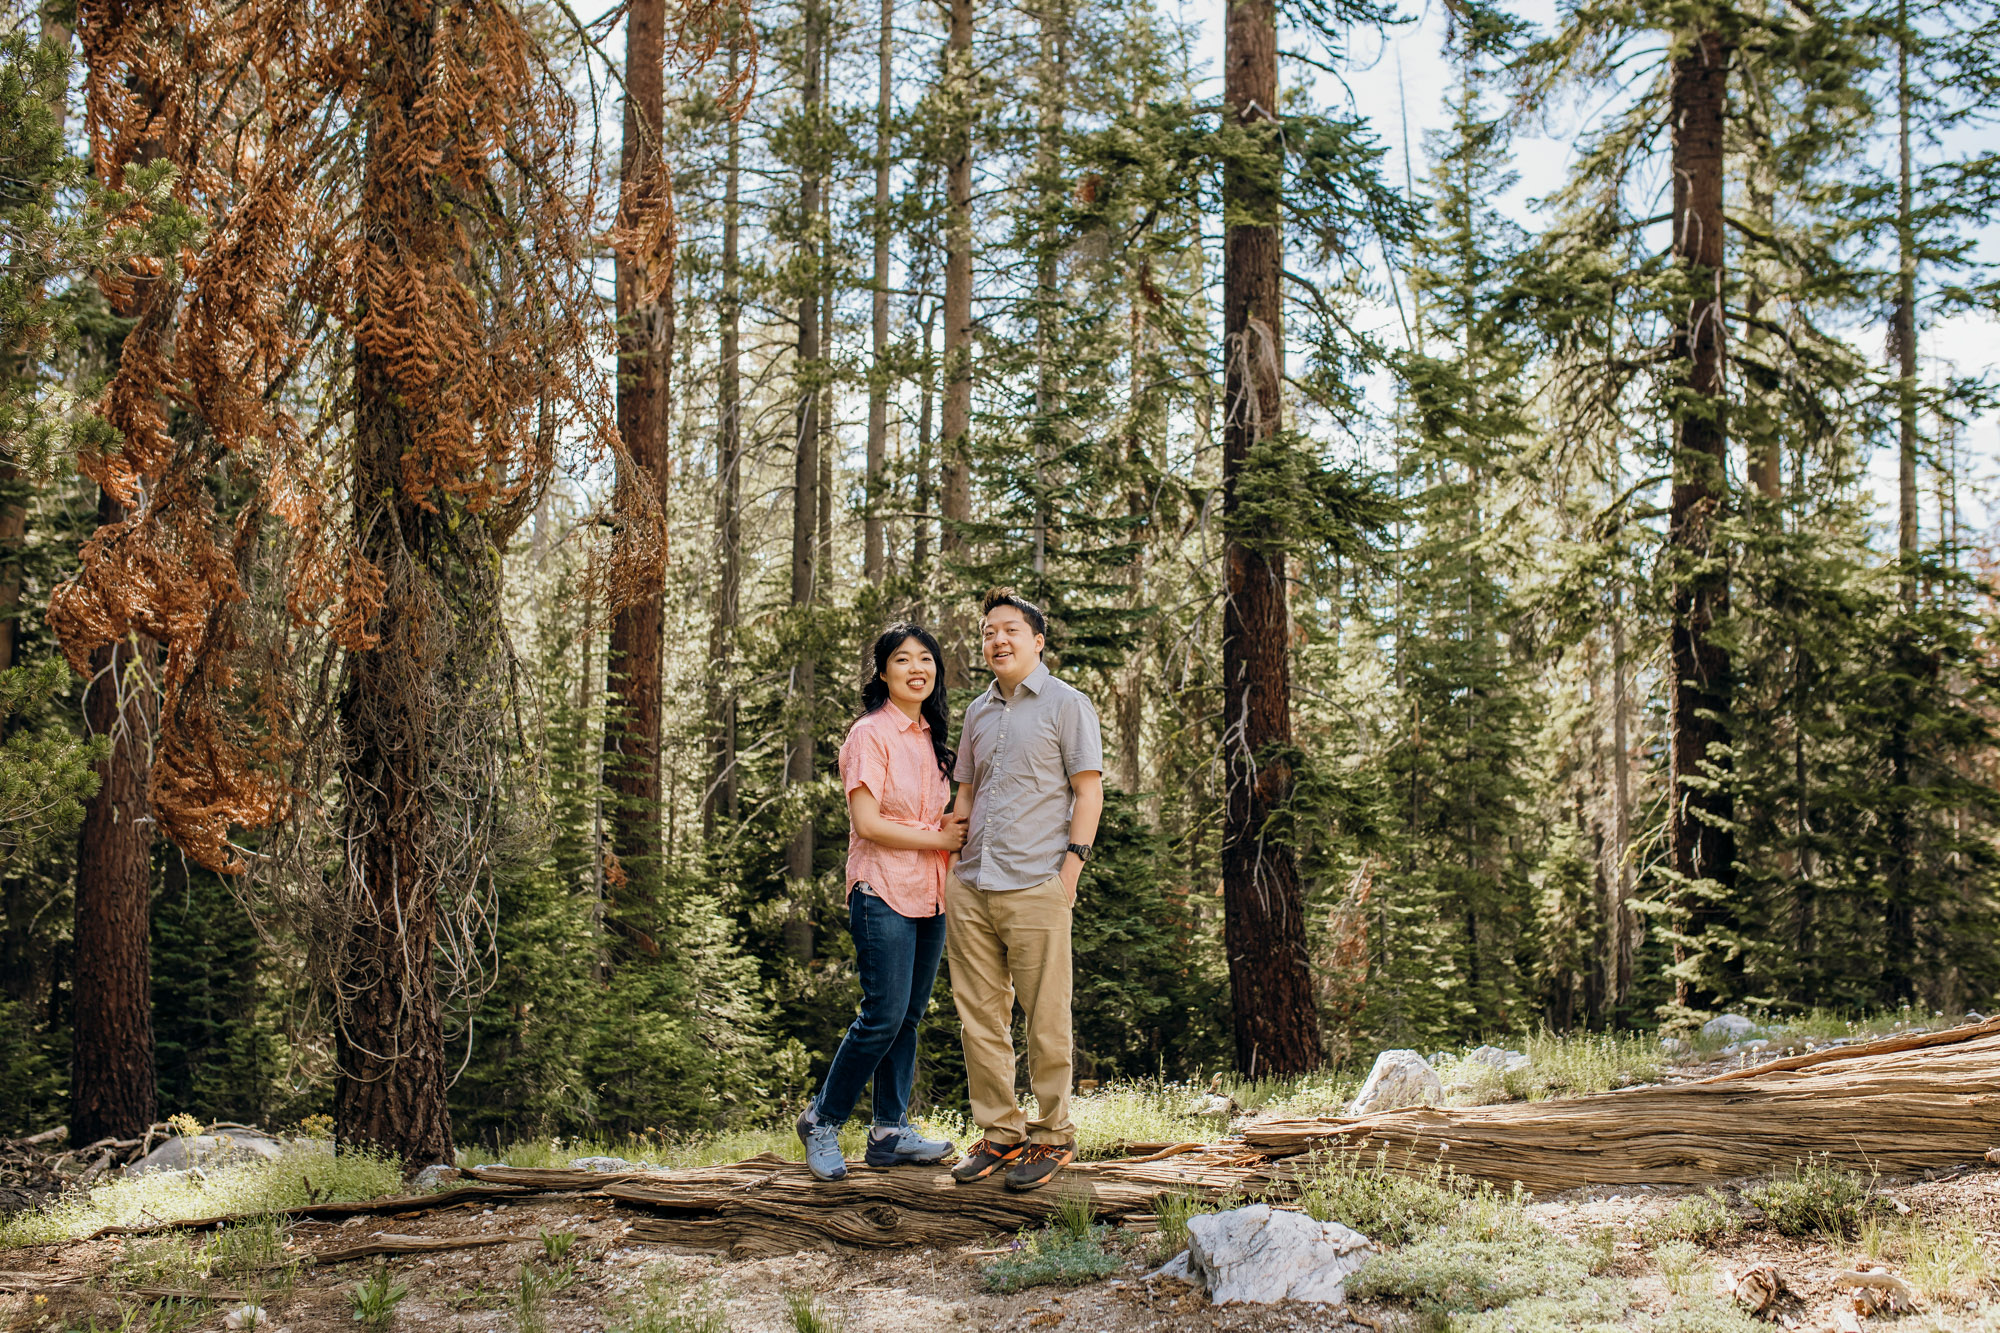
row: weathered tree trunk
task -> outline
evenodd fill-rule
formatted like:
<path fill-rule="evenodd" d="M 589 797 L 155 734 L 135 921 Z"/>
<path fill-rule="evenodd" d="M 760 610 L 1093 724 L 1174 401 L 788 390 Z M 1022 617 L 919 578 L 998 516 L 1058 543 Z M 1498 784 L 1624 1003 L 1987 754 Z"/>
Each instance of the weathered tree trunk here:
<path fill-rule="evenodd" d="M 943 359 L 944 385 L 941 428 L 942 440 L 939 550 L 947 565 L 965 558 L 965 535 L 959 526 L 971 518 L 969 445 L 972 395 L 972 222 L 971 101 L 975 93 L 972 63 L 973 0 L 949 0 L 945 79 L 950 120 L 946 138 L 947 195 Z M 971 638 L 965 616 L 948 600 L 943 618 L 944 675 L 947 687 L 961 690 L 970 684 Z"/>
<path fill-rule="evenodd" d="M 711 639 L 710 698 L 712 774 L 704 806 L 704 834 L 712 836 L 718 811 L 737 815 L 737 698 L 734 683 L 735 636 L 740 616 L 742 568 L 741 498 L 742 454 L 740 380 L 741 275 L 740 270 L 740 122 L 732 117 L 727 130 L 719 316 L 719 433 L 717 449 L 717 591 Z M 727 57 L 730 86 L 735 86 L 740 55 L 733 33 Z"/>
<path fill-rule="evenodd" d="M 890 216 L 893 18 L 894 0 L 881 0 L 878 35 L 878 81 L 876 114 L 874 211 L 871 220 L 873 243 L 871 354 L 864 521 L 864 571 L 868 582 L 879 587 L 884 578 L 884 526 L 879 512 L 886 482 L 885 474 L 889 383 L 888 353 L 891 220 Z"/>
<path fill-rule="evenodd" d="M 800 220 L 807 231 L 803 243 L 810 253 L 810 279 L 799 296 L 796 358 L 797 408 L 791 550 L 791 605 L 802 618 L 815 599 L 818 552 L 822 357 L 818 231 L 822 204 L 818 146 L 807 144 L 807 164 L 801 175 Z M 807 962 L 813 955 L 813 925 L 805 902 L 813 872 L 815 841 L 813 822 L 808 815 L 797 823 L 787 844 L 786 871 L 793 900 L 782 931 L 786 950 L 796 961 Z M 812 782 L 815 763 L 814 705 L 816 660 L 808 648 L 795 659 L 791 692 L 794 719 L 786 766 L 787 785 L 798 786 Z M 803 17 L 802 96 L 808 135 L 820 133 L 822 17 L 818 4 L 808 0 Z"/>
<path fill-rule="evenodd" d="M 649 933 L 659 886 L 661 831 L 660 788 L 663 587 L 651 587 L 613 615 L 607 652 L 606 780 L 614 797 L 610 814 L 612 844 L 627 880 L 613 902 L 612 923 L 628 932 Z M 618 353 L 617 416 L 630 464 L 618 477 L 613 506 L 621 515 L 663 508 L 668 474 L 667 431 L 674 315 L 669 252 L 643 253 L 621 245 L 615 265 Z M 621 152 L 621 228 L 636 228 L 640 220 L 670 206 L 662 139 L 666 8 L 663 0 L 632 0 L 627 10 L 626 89 Z"/>
<path fill-rule="evenodd" d="M 1917 492 L 1918 411 L 1916 374 L 1918 347 L 1915 320 L 1917 261 L 1913 208 L 1911 127 L 1912 97 L 1909 64 L 1908 0 L 1898 4 L 1897 75 L 1898 190 L 1897 202 L 1898 284 L 1892 319 L 1892 339 L 1898 362 L 1899 484 L 1898 549 L 1905 565 L 1900 590 L 1905 609 L 1914 610 L 1917 602 L 1916 560 L 1920 525 Z"/>
<path fill-rule="evenodd" d="M 914 483 L 915 499 L 912 527 L 912 571 L 918 591 L 911 615 L 922 624 L 929 611 L 921 591 L 930 585 L 932 541 L 931 508 L 933 497 L 933 449 L 936 424 L 934 408 L 936 400 L 935 336 L 938 307 L 935 299 L 927 296 L 922 323 L 921 365 L 919 380 L 920 399 L 918 429 L 918 450 Z"/>
<path fill-rule="evenodd" d="M 80 835 L 74 910 L 73 1032 L 70 1143 L 140 1134 L 158 1113 L 150 980 L 150 857 L 153 827 L 148 802 L 151 744 L 157 704 L 152 671 L 158 654 L 151 638 L 137 636 L 93 650 L 85 719 L 92 735 L 111 737 L 113 748 L 97 769 L 100 789 L 86 804 Z M 98 528 L 122 522 L 128 511 L 111 493 L 99 491 Z M 25 537 L 25 509 L 0 510 L 0 542 Z M 0 588 L 9 597 L 0 614 L 19 608 L 20 576 L 18 564 L 0 574 Z M 43 40 L 69 45 L 69 29 L 50 22 L 52 7 L 44 10 Z M 143 278 L 119 314 L 136 318 L 149 287 Z M 156 160 L 165 146 L 148 139 L 136 156 L 140 162 Z M 8 614 L 4 626 L 6 665 L 12 665 L 14 619 Z M 145 85 L 139 94 L 154 102 L 154 89 Z"/>
<path fill-rule="evenodd" d="M 75 896 L 72 1069 L 70 1143 L 84 1144 L 106 1137 L 133 1137 L 154 1122 L 157 1113 L 150 980 L 150 857 L 153 830 L 147 795 L 151 739 L 157 703 L 151 676 L 156 654 L 152 639 L 137 636 L 94 650 L 85 712 L 91 735 L 110 737 L 111 751 L 97 767 L 100 787 L 86 805 L 80 833 Z M 127 512 L 109 492 L 99 493 L 99 528 L 122 522 Z"/>
<path fill-rule="evenodd" d="M 1312 1069 L 1322 1062 L 1321 1034 L 1310 971 L 1301 886 L 1291 850 L 1264 838 L 1267 818 L 1288 796 L 1293 775 L 1278 752 L 1291 743 L 1288 615 L 1283 554 L 1262 555 L 1232 532 L 1225 547 L 1226 585 L 1223 631 L 1224 759 L 1227 785 L 1223 851 L 1225 926 L 1237 1065 L 1248 1073 L 1281 1075 Z M 1236 487 L 1252 448 L 1281 429 L 1282 255 L 1276 178 L 1237 163 L 1225 171 L 1224 304 L 1225 355 L 1224 514 L 1235 512 Z M 1258 138 L 1266 154 L 1278 153 L 1276 12 L 1274 0 L 1233 0 L 1228 9 L 1225 57 L 1225 114 Z"/>
<path fill-rule="evenodd" d="M 487 632 L 467 619 L 480 613 L 480 584 L 494 581 L 490 561 L 462 557 L 486 545 L 478 516 L 445 514 L 410 492 L 404 474 L 405 451 L 419 447 L 426 424 L 404 394 L 389 331 L 377 329 L 355 341 L 354 518 L 359 549 L 385 576 L 374 646 L 349 653 L 341 700 L 345 837 L 344 930 L 336 983 L 340 1013 L 334 1114 L 337 1139 L 397 1154 L 409 1169 L 453 1158 L 435 954 L 443 866 L 434 772 L 450 758 L 438 752 L 440 713 L 454 706 L 455 672 L 474 667 L 437 652 L 439 641 Z M 429 10 L 409 0 L 380 0 L 368 18 L 366 83 L 361 114 L 368 133 L 357 228 L 385 270 L 422 269 L 442 260 L 452 241 L 439 226 L 428 179 L 402 159 L 426 89 L 433 29 Z"/>
<path fill-rule="evenodd" d="M 1728 615 L 1729 585 L 1726 571 L 1717 567 L 1716 524 L 1727 498 L 1724 384 L 1724 124 L 1730 49 L 1718 33 L 1696 34 L 1674 64 L 1671 97 L 1674 248 L 1689 287 L 1688 305 L 1677 317 L 1673 335 L 1674 356 L 1682 367 L 1668 537 L 1675 563 L 1670 641 L 1672 773 L 1669 831 L 1672 869 L 1682 882 L 1675 894 L 1684 918 L 1674 951 L 1678 967 L 1693 963 L 1700 978 L 1678 977 L 1675 998 L 1680 1005 L 1703 1005 L 1715 992 L 1701 939 L 1725 917 L 1713 894 L 1693 887 L 1694 880 L 1729 885 L 1735 857 L 1730 797 L 1712 785 L 1728 766 L 1724 752 L 1732 700 L 1731 662 L 1726 647 L 1714 637 L 1716 622 Z"/>

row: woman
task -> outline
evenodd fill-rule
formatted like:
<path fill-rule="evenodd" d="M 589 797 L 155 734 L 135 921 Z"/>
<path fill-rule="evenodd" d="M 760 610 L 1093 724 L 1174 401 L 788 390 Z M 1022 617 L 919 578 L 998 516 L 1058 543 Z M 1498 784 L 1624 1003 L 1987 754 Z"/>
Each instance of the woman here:
<path fill-rule="evenodd" d="M 821 1180 L 841 1180 L 847 1171 L 837 1138 L 865 1084 L 873 1081 L 873 1121 L 864 1161 L 870 1166 L 935 1165 L 954 1145 L 924 1138 L 908 1124 L 907 1111 L 914 1083 L 917 1028 L 928 1003 L 945 942 L 944 887 L 947 860 L 965 841 L 964 816 L 945 812 L 955 754 L 947 744 L 946 692 L 939 682 L 942 654 L 935 637 L 917 625 L 902 622 L 885 629 L 873 646 L 874 675 L 862 689 L 863 710 L 840 750 L 840 768 L 851 817 L 845 880 L 862 997 L 859 1015 L 846 1033 L 818 1094 L 796 1122 L 810 1169 Z"/>

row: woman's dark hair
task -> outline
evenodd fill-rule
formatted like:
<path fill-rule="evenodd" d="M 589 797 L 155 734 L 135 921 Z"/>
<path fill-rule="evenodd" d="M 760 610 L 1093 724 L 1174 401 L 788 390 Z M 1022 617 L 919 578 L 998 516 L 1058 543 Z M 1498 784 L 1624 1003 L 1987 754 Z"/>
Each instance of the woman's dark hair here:
<path fill-rule="evenodd" d="M 931 654 L 934 664 L 932 689 L 920 705 L 920 711 L 930 730 L 930 740 L 940 770 L 949 781 L 955 765 L 956 751 L 946 743 L 949 729 L 945 687 L 943 683 L 943 652 L 936 638 L 923 627 L 911 622 L 899 622 L 886 627 L 874 642 L 872 653 L 873 669 L 862 687 L 862 716 L 870 714 L 890 703 L 889 688 L 883 676 L 894 652 L 908 640 L 915 639 Z"/>

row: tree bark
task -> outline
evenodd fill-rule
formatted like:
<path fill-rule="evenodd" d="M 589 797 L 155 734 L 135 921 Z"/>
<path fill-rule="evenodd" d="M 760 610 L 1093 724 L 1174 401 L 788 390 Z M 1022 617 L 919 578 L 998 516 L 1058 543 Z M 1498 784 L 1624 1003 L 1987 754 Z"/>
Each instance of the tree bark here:
<path fill-rule="evenodd" d="M 1898 191 L 1897 199 L 1898 283 L 1892 318 L 1892 339 L 1898 363 L 1899 491 L 1898 549 L 1904 566 L 1900 590 L 1905 609 L 1914 611 L 1917 601 L 1916 563 L 1920 523 L 1917 492 L 1918 412 L 1916 385 L 1918 347 L 1915 323 L 1917 260 L 1913 208 L 1911 131 L 1912 111 L 1907 0 L 1898 4 L 1897 73 Z"/>
<path fill-rule="evenodd" d="M 453 759 L 440 748 L 446 713 L 463 702 L 466 676 L 482 667 L 470 650 L 487 632 L 498 584 L 480 516 L 447 510 L 412 492 L 404 476 L 406 454 L 422 448 L 427 422 L 403 391 L 395 333 L 378 329 L 355 338 L 354 519 L 358 550 L 385 575 L 373 646 L 348 653 L 341 699 L 345 866 L 343 936 L 335 982 L 340 1013 L 334 1110 L 337 1139 L 395 1153 L 409 1171 L 453 1156 L 435 955 L 444 857 L 434 773 Z M 455 232 L 438 223 L 430 180 L 403 158 L 428 87 L 433 27 L 429 9 L 413 0 L 379 0 L 368 19 L 366 83 L 360 117 L 368 130 L 357 224 L 378 263 L 391 272 L 435 269 L 455 250 Z"/>
<path fill-rule="evenodd" d="M 110 737 L 111 751 L 97 767 L 100 787 L 87 804 L 80 832 L 75 898 L 72 1069 L 70 1143 L 83 1144 L 107 1137 L 132 1138 L 154 1122 L 157 1114 L 150 970 L 150 857 L 153 827 L 147 796 L 150 748 L 157 704 L 150 673 L 156 657 L 154 641 L 137 635 L 93 651 L 85 714 L 91 735 Z M 98 527 L 121 523 L 127 511 L 109 492 L 99 492 Z"/>
<path fill-rule="evenodd" d="M 733 676 L 735 637 L 740 615 L 742 568 L 741 498 L 742 450 L 740 392 L 741 275 L 740 270 L 740 121 L 732 117 L 727 132 L 721 267 L 722 289 L 719 312 L 719 392 L 720 422 L 717 452 L 717 585 L 715 615 L 711 635 L 711 681 L 710 698 L 712 773 L 704 809 L 704 834 L 712 836 L 718 811 L 737 816 L 737 701 Z M 738 74 L 739 54 L 733 33 L 727 57 L 729 81 L 733 87 Z"/>
<path fill-rule="evenodd" d="M 1716 994 L 1702 938 L 1725 920 L 1725 910 L 1712 893 L 1695 888 L 1695 880 L 1728 886 L 1733 877 L 1732 801 L 1713 784 L 1724 775 L 1732 696 L 1731 658 L 1713 631 L 1729 610 L 1729 582 L 1714 535 L 1719 512 L 1727 502 L 1724 382 L 1724 124 L 1730 49 L 1719 33 L 1696 33 L 1674 64 L 1671 93 L 1674 248 L 1690 292 L 1673 331 L 1673 353 L 1681 369 L 1669 534 L 1675 568 L 1672 592 L 1671 665 L 1672 791 L 1668 834 L 1683 921 L 1675 946 L 1677 1004 L 1703 1005 Z"/>
<path fill-rule="evenodd" d="M 889 381 L 888 352 L 889 335 L 890 219 L 893 18 L 894 0 L 881 0 L 878 39 L 878 76 L 875 155 L 875 187 L 872 226 L 874 247 L 872 281 L 871 366 L 864 513 L 864 571 L 869 584 L 880 586 L 884 578 L 884 526 L 879 512 L 886 483 L 885 476 Z"/>
<path fill-rule="evenodd" d="M 1232 529 L 1225 551 L 1227 593 L 1223 624 L 1225 815 L 1223 854 L 1225 925 L 1237 1065 L 1253 1076 L 1291 1074 L 1318 1067 L 1324 1056 L 1311 978 L 1300 880 L 1290 848 L 1265 839 L 1266 822 L 1289 795 L 1293 775 L 1281 752 L 1291 744 L 1289 657 L 1290 628 L 1283 554 L 1266 555 L 1244 544 Z M 1238 161 L 1225 170 L 1224 305 L 1225 358 L 1224 515 L 1234 516 L 1237 484 L 1253 446 L 1281 429 L 1282 259 L 1276 163 L 1261 171 Z M 1276 12 L 1274 0 L 1233 0 L 1228 9 L 1225 56 L 1225 115 L 1250 132 L 1269 156 L 1279 153 Z"/>
<path fill-rule="evenodd" d="M 796 358 L 797 406 L 791 553 L 791 601 L 803 637 L 808 609 L 815 599 L 818 551 L 822 366 L 819 234 L 822 206 L 817 144 L 809 142 L 801 175 L 800 216 L 810 275 L 799 296 Z M 787 843 L 786 872 L 792 901 L 782 932 L 787 953 L 801 963 L 811 960 L 813 952 L 813 924 L 805 903 L 813 875 L 815 832 L 810 814 L 800 818 Z M 787 786 L 801 786 L 813 781 L 815 763 L 814 713 L 816 658 L 808 647 L 794 661 L 792 687 L 793 730 L 786 763 Z M 819 133 L 821 34 L 821 13 L 816 0 L 807 0 L 803 14 L 802 97 L 808 137 Z"/>
<path fill-rule="evenodd" d="M 972 221 L 971 103 L 974 93 L 972 62 L 973 0 L 949 0 L 945 76 L 949 123 L 946 136 L 947 195 L 941 441 L 939 551 L 947 567 L 966 558 L 966 538 L 961 526 L 971 518 L 969 444 L 972 396 Z M 942 617 L 945 683 L 949 689 L 964 689 L 970 685 L 971 636 L 967 619 L 951 598 Z"/>
<path fill-rule="evenodd" d="M 610 920 L 625 931 L 650 933 L 659 888 L 661 831 L 660 784 L 663 587 L 652 587 L 613 614 L 606 660 L 605 776 L 612 793 L 610 838 L 627 881 L 615 896 Z M 650 255 L 621 245 L 615 264 L 618 351 L 617 416 L 630 467 L 620 466 L 613 507 L 629 525 L 635 513 L 663 512 L 668 472 L 667 430 L 674 317 L 669 240 Z M 666 8 L 663 0 L 632 0 L 627 10 L 626 89 L 621 152 L 621 228 L 637 228 L 642 220 L 671 206 L 662 142 Z"/>

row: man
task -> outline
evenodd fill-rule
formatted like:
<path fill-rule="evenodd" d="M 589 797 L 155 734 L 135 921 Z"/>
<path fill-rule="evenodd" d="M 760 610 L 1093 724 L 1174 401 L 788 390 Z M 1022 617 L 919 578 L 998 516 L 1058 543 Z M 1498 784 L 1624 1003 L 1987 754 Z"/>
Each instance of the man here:
<path fill-rule="evenodd" d="M 1074 1128 L 1068 1115 L 1073 1067 L 1071 919 L 1080 877 L 1102 814 L 1102 745 L 1096 710 L 1082 693 L 1051 675 L 1041 660 L 1047 626 L 1041 610 L 1006 588 L 989 593 L 983 604 L 982 653 L 995 679 L 967 708 L 954 775 L 959 785 L 955 809 L 969 813 L 966 841 L 946 882 L 947 955 L 962 1037 L 973 1119 L 985 1135 L 952 1170 L 959 1183 L 982 1179 L 1005 1166 L 1007 1187 L 1025 1191 L 1043 1186 L 1075 1158 Z M 1017 1103 L 1010 1017 L 1017 998 L 1022 1008 L 1037 1115 L 1030 1121 Z"/>

